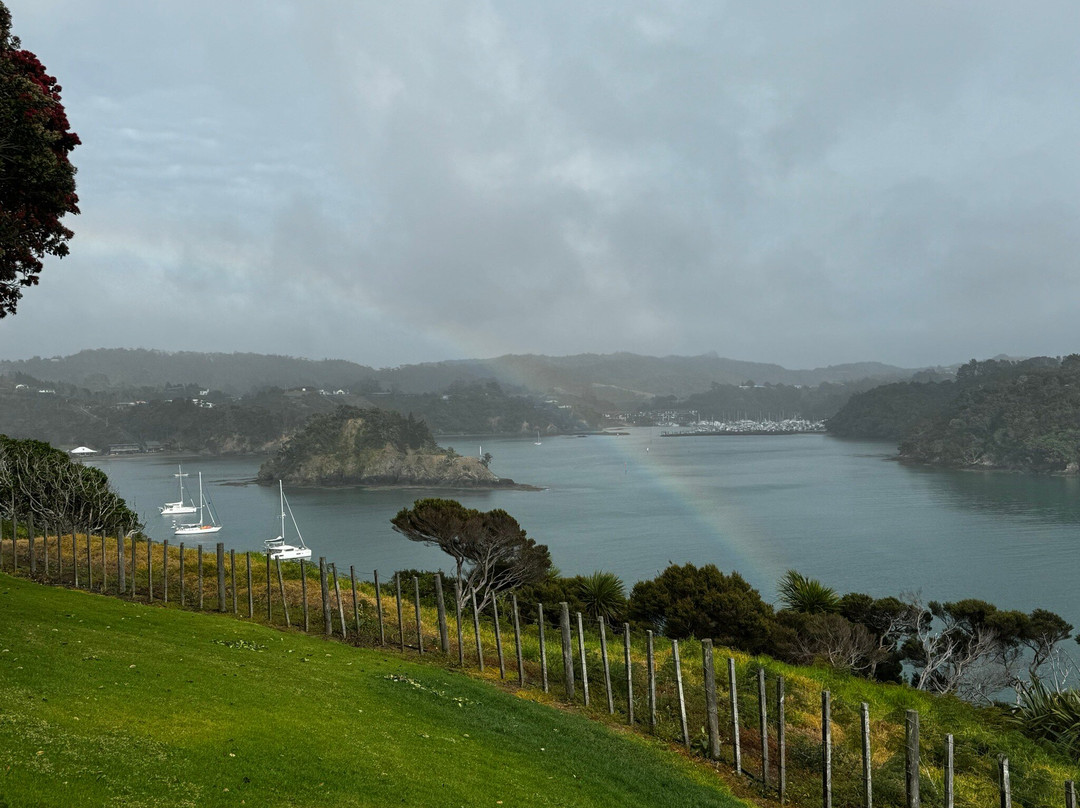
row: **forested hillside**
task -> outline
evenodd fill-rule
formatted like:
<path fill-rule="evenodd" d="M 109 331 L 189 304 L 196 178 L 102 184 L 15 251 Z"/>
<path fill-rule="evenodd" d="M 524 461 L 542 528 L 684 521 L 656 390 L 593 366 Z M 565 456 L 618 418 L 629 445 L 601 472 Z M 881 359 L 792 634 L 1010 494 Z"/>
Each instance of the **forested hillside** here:
<path fill-rule="evenodd" d="M 960 368 L 955 382 L 892 384 L 855 396 L 845 408 L 827 423 L 831 433 L 842 436 L 899 439 L 902 458 L 952 467 L 978 467 L 1055 472 L 1076 472 L 1080 466 L 1080 354 L 1062 358 L 1040 357 L 1019 361 L 1002 360 L 972 361 Z"/>
<path fill-rule="evenodd" d="M 456 385 L 442 394 L 420 395 L 393 393 L 366 396 L 313 389 L 271 389 L 236 398 L 194 385 L 95 392 L 68 384 L 53 385 L 22 375 L 0 377 L 0 434 L 41 440 L 60 446 L 88 445 L 101 451 L 115 444 L 158 444 L 167 449 L 216 454 L 260 453 L 273 450 L 315 415 L 332 412 L 342 404 L 391 410 L 415 417 L 439 434 L 467 434 L 532 435 L 537 431 L 566 432 L 587 429 L 598 422 L 598 414 L 587 411 L 582 418 L 574 410 L 533 397 L 509 395 L 496 383 Z"/>
<path fill-rule="evenodd" d="M 777 419 L 796 416 L 815 421 L 824 420 L 842 408 L 852 396 L 875 386 L 879 382 L 866 379 L 857 382 L 841 383 L 824 383 L 812 387 L 780 384 L 754 384 L 755 379 L 739 385 L 714 383 L 709 390 L 691 395 L 681 400 L 671 397 L 654 400 L 650 406 L 655 410 L 675 410 L 695 413 L 699 420 L 732 420 L 742 417 L 757 419 Z"/>

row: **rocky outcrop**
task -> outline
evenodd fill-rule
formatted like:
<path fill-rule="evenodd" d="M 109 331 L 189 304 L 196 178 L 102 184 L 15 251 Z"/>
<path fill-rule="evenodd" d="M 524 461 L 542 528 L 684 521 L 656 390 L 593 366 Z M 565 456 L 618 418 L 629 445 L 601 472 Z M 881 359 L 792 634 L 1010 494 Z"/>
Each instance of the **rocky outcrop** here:
<path fill-rule="evenodd" d="M 384 411 L 343 408 L 334 414 L 313 419 L 304 430 L 288 441 L 276 455 L 261 466 L 257 478 L 259 482 L 270 483 L 280 479 L 293 486 L 342 486 L 452 488 L 522 488 L 512 480 L 500 478 L 488 469 L 480 459 L 461 456 L 437 446 L 424 425 Z"/>

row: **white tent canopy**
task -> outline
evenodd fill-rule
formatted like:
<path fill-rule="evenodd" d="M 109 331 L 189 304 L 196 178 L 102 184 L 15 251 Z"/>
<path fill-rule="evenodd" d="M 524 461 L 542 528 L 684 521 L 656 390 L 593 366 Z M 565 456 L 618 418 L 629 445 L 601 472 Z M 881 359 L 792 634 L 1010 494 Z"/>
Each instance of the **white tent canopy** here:
<path fill-rule="evenodd" d="M 82 456 L 93 455 L 98 454 L 97 450 L 84 446 L 80 446 L 76 448 L 69 451 L 71 455 Z"/>

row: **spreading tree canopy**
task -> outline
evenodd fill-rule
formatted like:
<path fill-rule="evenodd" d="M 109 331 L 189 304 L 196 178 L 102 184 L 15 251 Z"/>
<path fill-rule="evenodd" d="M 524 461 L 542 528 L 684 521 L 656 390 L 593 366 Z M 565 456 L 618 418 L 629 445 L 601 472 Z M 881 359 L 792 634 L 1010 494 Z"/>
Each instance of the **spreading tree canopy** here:
<path fill-rule="evenodd" d="M 391 520 L 394 530 L 411 540 L 437 546 L 454 559 L 457 579 L 461 582 L 459 606 L 463 607 L 475 597 L 477 608 L 483 610 L 500 592 L 541 582 L 551 567 L 550 553 L 545 545 L 539 545 L 527 535 L 514 518 L 501 509 L 483 512 L 465 507 L 455 500 L 430 498 L 416 501 L 411 509 L 403 509 Z"/>
<path fill-rule="evenodd" d="M 118 531 L 124 533 L 141 528 L 137 515 L 128 508 L 124 500 L 111 490 L 107 476 L 99 469 L 73 462 L 65 453 L 41 441 L 13 439 L 0 434 L 0 514 L 12 520 L 31 519 L 40 524 L 81 527 L 104 533 Z"/>
<path fill-rule="evenodd" d="M 81 141 L 72 131 L 60 99 L 61 88 L 33 53 L 22 49 L 19 39 L 11 34 L 11 13 L 0 1 L 0 318 L 15 313 L 23 288 L 36 284 L 46 255 L 61 257 L 69 253 L 67 243 L 74 234 L 59 221 L 64 215 L 78 213 L 74 168 L 68 155 Z"/>

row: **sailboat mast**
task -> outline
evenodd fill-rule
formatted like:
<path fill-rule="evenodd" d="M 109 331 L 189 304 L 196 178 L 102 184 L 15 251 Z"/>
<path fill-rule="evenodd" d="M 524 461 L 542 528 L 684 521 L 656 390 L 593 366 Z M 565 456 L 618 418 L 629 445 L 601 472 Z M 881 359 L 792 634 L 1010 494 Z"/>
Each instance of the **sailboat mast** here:
<path fill-rule="evenodd" d="M 283 482 L 279 478 L 280 509 L 281 511 L 281 527 L 280 536 L 283 538 L 285 534 L 285 510 L 283 490 Z"/>
<path fill-rule="evenodd" d="M 202 474 L 200 470 L 199 475 L 199 495 L 200 499 L 199 510 L 199 521 L 200 525 L 205 523 L 203 514 L 204 500 L 203 495 Z"/>

